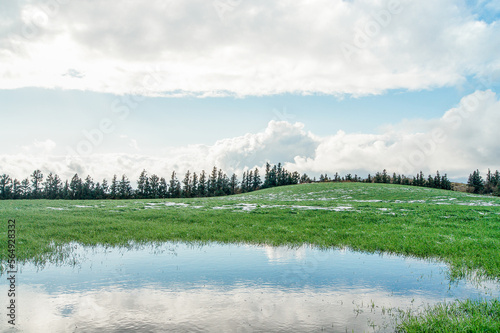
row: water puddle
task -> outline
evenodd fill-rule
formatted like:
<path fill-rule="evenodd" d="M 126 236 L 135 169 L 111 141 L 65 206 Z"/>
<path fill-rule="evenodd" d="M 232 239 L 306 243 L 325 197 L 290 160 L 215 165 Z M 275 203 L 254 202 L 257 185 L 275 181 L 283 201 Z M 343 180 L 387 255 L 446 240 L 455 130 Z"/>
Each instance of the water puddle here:
<path fill-rule="evenodd" d="M 450 282 L 447 276 L 448 269 L 445 264 L 390 255 L 368 254 L 344 250 L 320 250 L 307 246 L 296 248 L 242 245 L 164 243 L 160 245 L 135 246 L 129 249 L 125 248 L 84 247 L 73 244 L 72 256 L 76 263 L 59 265 L 48 264 L 43 267 L 28 263 L 20 266 L 17 276 L 17 330 L 23 332 L 273 332 L 283 331 L 304 332 L 394 332 L 398 310 L 419 309 L 428 304 L 459 299 L 500 297 L 500 285 L 489 281 L 471 283 L 466 281 Z M 2 295 L 8 294 L 5 273 L 1 281 Z M 6 318 L 1 319 L 0 330 L 5 331 L 8 326 Z"/>

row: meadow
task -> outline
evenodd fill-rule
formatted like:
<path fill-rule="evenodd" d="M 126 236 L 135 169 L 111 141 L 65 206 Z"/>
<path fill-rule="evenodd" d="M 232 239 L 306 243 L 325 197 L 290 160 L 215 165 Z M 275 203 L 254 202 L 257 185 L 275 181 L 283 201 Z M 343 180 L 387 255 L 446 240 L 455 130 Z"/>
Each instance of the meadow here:
<path fill-rule="evenodd" d="M 345 183 L 315 183 L 280 187 L 227 197 L 173 199 L 68 201 L 64 200 L 16 200 L 0 201 L 0 217 L 3 222 L 0 238 L 0 256 L 4 263 L 7 257 L 7 219 L 16 219 L 16 248 L 18 261 L 31 260 L 38 262 L 63 260 L 66 254 L 65 245 L 72 242 L 90 245 L 128 246 L 132 244 L 167 241 L 243 243 L 298 246 L 305 243 L 323 247 L 346 247 L 359 251 L 391 253 L 443 261 L 449 264 L 452 279 L 467 276 L 486 276 L 500 280 L 500 198 L 427 188 L 385 184 Z M 500 318 L 498 304 L 493 303 L 496 312 L 486 314 L 498 322 Z M 435 311 L 426 313 L 431 317 L 443 312 Z M 416 318 L 408 316 L 408 321 L 415 322 Z M 475 305 L 478 309 L 485 305 L 480 303 Z"/>

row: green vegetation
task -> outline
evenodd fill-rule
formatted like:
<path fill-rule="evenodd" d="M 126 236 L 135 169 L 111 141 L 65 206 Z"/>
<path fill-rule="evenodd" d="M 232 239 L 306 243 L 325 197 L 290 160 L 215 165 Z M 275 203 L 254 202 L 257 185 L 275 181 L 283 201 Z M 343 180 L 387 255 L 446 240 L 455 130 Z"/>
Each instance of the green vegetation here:
<path fill-rule="evenodd" d="M 272 245 L 285 244 L 296 245 L 308 243 L 323 247 L 348 247 L 355 250 L 375 252 L 379 251 L 442 260 L 450 264 L 452 277 L 460 277 L 470 273 L 481 274 L 500 279 L 500 198 L 420 187 L 385 184 L 361 183 L 314 183 L 272 188 L 239 195 L 206 198 L 106 200 L 0 200 L 0 217 L 3 222 L 0 237 L 0 255 L 3 262 L 8 256 L 6 221 L 16 218 L 16 251 L 19 260 L 55 260 L 64 254 L 64 245 L 74 241 L 83 244 L 127 245 L 131 242 L 159 242 L 171 240 L 194 242 L 206 242 L 211 241 L 233 243 L 241 242 Z M 467 312 L 469 307 L 480 309 L 490 303 L 452 305 L 449 310 Z M 437 307 L 426 314 L 427 318 L 440 317 L 446 309 Z M 417 319 L 407 316 L 408 325 L 415 323 Z M 414 333 L 413 326 L 402 326 Z M 492 316 L 500 321 L 497 310 Z M 498 309 L 498 303 L 492 303 L 491 307 Z"/>
<path fill-rule="evenodd" d="M 417 315 L 408 313 L 403 324 L 400 327 L 401 332 L 406 332 L 410 333 L 417 332 L 427 332 L 431 333 L 440 332 L 500 332 L 500 301 L 496 300 L 489 302 L 485 302 L 466 300 L 467 301 L 445 304 L 441 304 L 426 309 L 422 315 Z"/>

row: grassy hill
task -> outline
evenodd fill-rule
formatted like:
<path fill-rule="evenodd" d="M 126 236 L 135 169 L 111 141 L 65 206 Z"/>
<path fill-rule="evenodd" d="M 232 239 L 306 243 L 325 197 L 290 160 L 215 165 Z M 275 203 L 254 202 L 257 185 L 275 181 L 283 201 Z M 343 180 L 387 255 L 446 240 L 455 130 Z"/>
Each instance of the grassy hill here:
<path fill-rule="evenodd" d="M 299 245 L 309 243 L 324 247 L 349 247 L 357 250 L 390 252 L 426 258 L 439 258 L 451 264 L 453 274 L 458 275 L 478 268 L 491 277 L 500 278 L 500 198 L 480 196 L 464 193 L 398 185 L 353 183 L 316 183 L 275 188 L 239 195 L 225 197 L 184 199 L 77 201 L 53 200 L 30 200 L 0 201 L 0 219 L 4 221 L 0 237 L 1 260 L 7 258 L 7 219 L 16 219 L 16 239 L 18 259 L 55 260 L 65 251 L 57 247 L 68 243 L 126 245 L 132 242 L 159 242 L 168 240 L 234 242 Z"/>

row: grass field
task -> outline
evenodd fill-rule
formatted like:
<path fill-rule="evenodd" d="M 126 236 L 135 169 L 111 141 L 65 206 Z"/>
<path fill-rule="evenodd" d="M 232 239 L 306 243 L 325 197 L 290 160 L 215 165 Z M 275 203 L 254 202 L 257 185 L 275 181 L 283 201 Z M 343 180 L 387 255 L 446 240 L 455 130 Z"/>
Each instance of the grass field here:
<path fill-rule="evenodd" d="M 470 273 L 481 274 L 500 280 L 500 198 L 473 195 L 465 193 L 396 185 L 353 183 L 319 183 L 281 187 L 228 197 L 184 199 L 82 201 L 58 201 L 34 200 L 0 201 L 0 217 L 3 222 L 0 238 L 0 254 L 3 261 L 7 258 L 7 219 L 16 219 L 16 232 L 17 256 L 19 260 L 54 260 L 60 256 L 56 248 L 70 242 L 77 242 L 88 245 L 96 244 L 125 245 L 131 242 L 158 242 L 170 240 L 263 243 L 275 245 L 282 244 L 298 245 L 308 243 L 326 247 L 348 247 L 355 250 L 388 252 L 419 257 L 440 259 L 450 264 L 452 276 L 457 277 Z"/>

